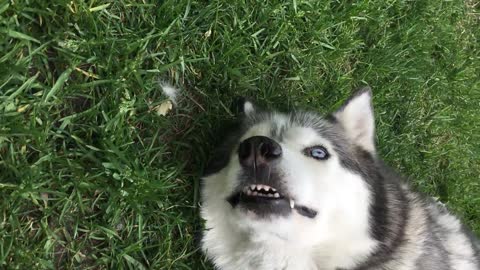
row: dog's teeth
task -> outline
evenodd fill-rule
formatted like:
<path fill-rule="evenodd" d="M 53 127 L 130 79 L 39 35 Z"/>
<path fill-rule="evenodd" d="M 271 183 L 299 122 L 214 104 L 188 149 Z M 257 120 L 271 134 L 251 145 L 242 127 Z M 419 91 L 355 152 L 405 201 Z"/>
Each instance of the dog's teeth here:
<path fill-rule="evenodd" d="M 258 194 L 258 192 L 252 192 L 252 196 L 257 196 Z"/>
<path fill-rule="evenodd" d="M 295 205 L 294 200 L 292 199 L 290 199 L 290 205 L 291 209 L 293 209 Z"/>
<path fill-rule="evenodd" d="M 253 190 L 255 190 L 256 186 L 257 185 L 250 185 L 250 189 Z"/>
<path fill-rule="evenodd" d="M 246 194 L 250 196 L 252 195 L 252 192 L 249 190 L 248 191 L 247 189 Z"/>
<path fill-rule="evenodd" d="M 275 193 L 274 195 L 273 193 L 273 197 L 278 198 L 280 197 L 280 194 L 279 193 Z"/>
<path fill-rule="evenodd" d="M 267 191 L 271 190 L 270 189 L 270 187 L 268 186 L 264 186 L 264 190 Z"/>
<path fill-rule="evenodd" d="M 267 194 L 268 197 L 274 197 L 274 195 L 270 193 L 271 194 Z"/>

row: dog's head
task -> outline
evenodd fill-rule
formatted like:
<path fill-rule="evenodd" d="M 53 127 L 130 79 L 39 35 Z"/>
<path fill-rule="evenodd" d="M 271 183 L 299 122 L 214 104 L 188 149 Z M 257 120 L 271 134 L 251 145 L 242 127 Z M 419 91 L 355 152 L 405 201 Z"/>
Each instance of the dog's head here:
<path fill-rule="evenodd" d="M 286 240 L 303 245 L 314 245 L 319 242 L 351 236 L 350 232 L 361 237 L 369 237 L 369 208 L 372 202 L 372 187 L 368 180 L 372 178 L 375 152 L 374 139 L 374 122 L 370 88 L 365 88 L 360 90 L 335 112 L 325 118 L 316 114 L 304 112 L 283 113 L 259 110 L 252 102 L 246 101 L 242 103 L 242 121 L 237 132 L 227 142 L 213 159 L 204 179 L 202 194 L 202 215 L 206 222 L 207 230 L 225 230 L 231 234 L 244 232 L 251 241 L 265 241 Z"/>

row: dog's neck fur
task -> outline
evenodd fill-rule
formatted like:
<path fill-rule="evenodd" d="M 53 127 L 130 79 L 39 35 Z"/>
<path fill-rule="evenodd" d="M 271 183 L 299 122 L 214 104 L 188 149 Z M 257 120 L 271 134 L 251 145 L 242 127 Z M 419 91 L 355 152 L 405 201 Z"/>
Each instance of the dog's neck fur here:
<path fill-rule="evenodd" d="M 215 259 L 216 263 L 222 270 L 235 269 L 243 269 L 274 270 L 278 269 L 299 270 L 312 269 L 333 270 L 340 266 L 347 267 L 355 265 L 359 260 L 363 261 L 369 254 L 368 250 L 374 250 L 377 245 L 371 238 L 361 237 L 353 235 L 344 234 L 339 237 L 330 239 L 320 245 L 312 246 L 305 246 L 297 245 L 286 239 L 281 239 L 273 235 L 269 237 L 265 235 L 259 236 L 258 234 L 238 231 L 232 231 L 232 227 L 223 227 L 210 230 L 206 234 L 206 238 L 210 237 L 209 234 L 216 234 L 219 238 L 224 239 L 223 246 L 217 250 L 223 250 L 222 254 L 215 254 Z M 258 238 L 264 238 L 261 240 L 254 240 Z"/>
<path fill-rule="evenodd" d="M 340 266 L 347 268 L 354 265 L 359 261 L 365 260 L 369 254 L 368 250 L 373 250 L 377 246 L 375 241 L 371 239 L 345 235 L 339 239 L 333 239 L 320 245 L 308 247 L 300 246 L 294 244 L 289 241 L 280 239 L 274 236 L 267 242 L 258 242 L 253 240 L 255 234 L 241 233 L 237 235 L 227 228 L 222 229 L 226 235 L 220 237 L 225 240 L 224 246 L 221 250 L 230 252 L 224 252 L 215 256 L 216 263 L 222 270 L 235 269 L 243 269 L 274 270 L 278 269 L 299 270 L 312 269 L 333 270 Z"/>

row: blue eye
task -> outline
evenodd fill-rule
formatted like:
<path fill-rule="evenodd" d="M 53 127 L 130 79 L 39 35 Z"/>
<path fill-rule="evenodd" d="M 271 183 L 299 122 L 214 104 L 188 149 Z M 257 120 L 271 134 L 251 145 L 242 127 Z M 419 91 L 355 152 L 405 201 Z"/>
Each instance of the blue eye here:
<path fill-rule="evenodd" d="M 322 146 L 314 146 L 309 148 L 308 147 L 305 151 L 305 154 L 315 159 L 320 160 L 325 160 L 329 158 L 329 154 L 327 150 Z"/>

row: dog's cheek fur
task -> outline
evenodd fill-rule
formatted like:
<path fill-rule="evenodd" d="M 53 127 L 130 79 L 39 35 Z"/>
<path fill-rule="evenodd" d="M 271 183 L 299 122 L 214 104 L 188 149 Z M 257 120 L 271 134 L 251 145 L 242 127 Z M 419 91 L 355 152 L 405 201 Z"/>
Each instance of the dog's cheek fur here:
<path fill-rule="evenodd" d="M 232 248 L 230 244 L 231 243 L 238 241 L 236 238 L 238 234 L 234 232 L 236 230 L 234 226 L 229 225 L 234 218 L 231 206 L 224 199 L 228 196 L 227 189 L 227 179 L 228 171 L 225 167 L 224 169 L 214 174 L 212 174 L 203 178 L 202 198 L 201 207 L 201 215 L 205 222 L 201 242 L 201 247 L 206 255 L 215 262 L 216 260 L 221 259 L 220 253 L 229 252 Z M 227 240 L 223 239 L 229 234 L 229 239 Z M 222 265 L 220 261 L 216 265 Z"/>

